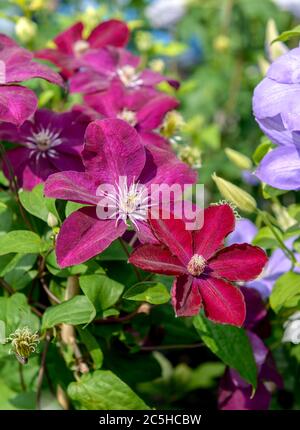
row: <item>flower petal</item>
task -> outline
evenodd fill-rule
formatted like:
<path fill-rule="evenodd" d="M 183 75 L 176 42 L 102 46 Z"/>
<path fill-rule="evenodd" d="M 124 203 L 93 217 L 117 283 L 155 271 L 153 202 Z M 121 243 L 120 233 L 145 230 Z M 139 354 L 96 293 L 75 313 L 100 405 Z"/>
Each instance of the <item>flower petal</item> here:
<path fill-rule="evenodd" d="M 89 124 L 86 131 L 85 138 L 85 145 L 82 154 L 83 161 L 86 168 L 89 172 L 100 172 L 106 179 L 106 183 L 119 183 L 120 176 L 127 177 L 127 183 L 131 184 L 133 180 L 138 178 L 145 164 L 146 157 L 144 148 L 136 130 L 124 121 L 117 119 L 105 119 L 95 121 Z"/>
<path fill-rule="evenodd" d="M 273 150 L 264 157 L 257 170 L 256 175 L 259 179 L 275 188 L 286 190 L 296 190 L 300 188 L 300 150 L 295 147 L 281 147 Z"/>
<path fill-rule="evenodd" d="M 54 71 L 49 67 L 43 64 L 38 63 L 34 61 L 29 62 L 25 62 L 17 66 L 13 64 L 8 68 L 6 70 L 6 78 L 8 82 L 20 82 L 29 80 L 33 78 L 39 78 L 44 79 L 52 83 L 62 86 L 65 86 L 62 78 L 59 74 Z"/>
<path fill-rule="evenodd" d="M 172 296 L 172 304 L 175 310 L 177 316 L 193 316 L 198 314 L 200 309 L 202 306 L 202 301 L 197 284 L 194 282 L 192 277 L 188 276 L 182 276 L 175 278 L 171 292 Z"/>
<path fill-rule="evenodd" d="M 129 30 L 126 24 L 119 20 L 113 19 L 103 22 L 96 27 L 95 27 L 88 38 L 88 41 L 93 48 L 99 48 L 104 47 L 108 45 L 112 46 L 121 47 L 125 46 L 127 44 L 129 37 Z"/>
<path fill-rule="evenodd" d="M 204 210 L 204 223 L 201 229 L 194 232 L 194 253 L 201 255 L 206 259 L 209 259 L 222 245 L 223 247 L 225 237 L 234 230 L 235 222 L 235 218 L 232 208 L 227 204 L 222 205 L 210 206 Z"/>
<path fill-rule="evenodd" d="M 27 88 L 19 86 L 0 86 L 0 121 L 12 123 L 16 125 L 20 125 L 32 115 L 35 111 L 37 107 L 37 100 L 36 96 L 33 91 Z"/>
<path fill-rule="evenodd" d="M 77 41 L 82 39 L 83 27 L 83 26 L 82 22 L 78 22 L 73 25 L 55 37 L 54 41 L 56 45 L 59 49 L 61 52 L 69 54 L 73 54 L 73 46 Z"/>
<path fill-rule="evenodd" d="M 61 228 L 57 240 L 56 248 L 57 260 L 60 268 L 82 263 L 104 251 L 114 240 L 122 235 L 126 231 L 126 226 L 123 222 L 116 226 L 115 220 L 98 220 L 95 209 L 90 207 L 88 208 L 83 208 L 73 213 L 66 219 Z"/>
<path fill-rule="evenodd" d="M 175 98 L 170 96 L 164 95 L 159 95 L 151 100 L 138 112 L 137 116 L 139 127 L 143 130 L 152 130 L 160 126 L 167 112 L 178 107 L 179 103 Z"/>
<path fill-rule="evenodd" d="M 223 249 L 213 256 L 211 260 L 209 260 L 208 265 L 211 270 L 213 270 L 213 276 L 222 277 L 232 281 L 249 281 L 255 279 L 262 271 L 268 260 L 267 256 L 261 248 L 244 243 L 245 244 L 235 244 Z"/>
<path fill-rule="evenodd" d="M 176 257 L 171 254 L 169 250 L 161 245 L 156 245 L 152 244 L 150 245 L 143 245 L 139 247 L 134 250 L 129 258 L 129 262 L 142 269 L 148 271 L 160 274 L 169 275 L 180 275 L 186 273 L 185 269 L 181 263 Z"/>
<path fill-rule="evenodd" d="M 49 176 L 45 184 L 45 188 L 44 190 L 45 196 L 86 204 L 96 205 L 99 201 L 99 197 L 96 196 L 96 191 L 99 185 L 94 178 L 94 177 L 85 172 L 64 171 Z"/>
<path fill-rule="evenodd" d="M 209 277 L 207 278 L 199 278 L 194 281 L 198 286 L 202 297 L 205 313 L 208 318 L 218 323 L 229 324 L 237 326 L 242 326 L 246 316 L 246 308 L 243 295 L 239 289 L 231 284 L 216 278 Z"/>

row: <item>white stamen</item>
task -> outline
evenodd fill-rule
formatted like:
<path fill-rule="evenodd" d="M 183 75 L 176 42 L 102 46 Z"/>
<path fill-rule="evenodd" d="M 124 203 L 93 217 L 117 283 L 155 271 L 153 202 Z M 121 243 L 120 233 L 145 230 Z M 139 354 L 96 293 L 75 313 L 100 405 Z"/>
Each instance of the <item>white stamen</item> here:
<path fill-rule="evenodd" d="M 54 148 L 63 143 L 63 139 L 60 137 L 61 131 L 56 131 L 49 128 L 45 128 L 41 125 L 37 132 L 32 131 L 31 136 L 27 138 L 27 147 L 32 150 L 30 156 L 35 155 L 38 159 L 41 157 L 45 158 L 47 154 L 47 156 L 53 157 L 57 157 L 57 152 Z"/>
<path fill-rule="evenodd" d="M 75 56 L 79 57 L 84 54 L 89 50 L 90 46 L 89 42 L 85 40 L 79 40 L 75 42 L 73 46 L 73 51 L 75 55 Z"/>
<path fill-rule="evenodd" d="M 117 115 L 119 119 L 121 119 L 127 122 L 133 127 L 137 124 L 137 119 L 136 112 L 129 110 L 126 108 L 125 108 Z"/>
<path fill-rule="evenodd" d="M 135 88 L 140 86 L 143 85 L 143 81 L 144 80 L 140 79 L 140 75 L 133 66 L 129 65 L 125 65 L 117 70 L 117 74 L 124 85 L 125 87 L 130 88 Z"/>

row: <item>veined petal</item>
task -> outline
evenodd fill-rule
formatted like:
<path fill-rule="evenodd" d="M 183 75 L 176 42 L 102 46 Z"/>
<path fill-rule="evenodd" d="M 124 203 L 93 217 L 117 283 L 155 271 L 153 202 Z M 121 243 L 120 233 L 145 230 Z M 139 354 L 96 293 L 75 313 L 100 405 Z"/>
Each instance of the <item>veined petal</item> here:
<path fill-rule="evenodd" d="M 82 39 L 83 26 L 82 22 L 78 22 L 73 25 L 55 37 L 54 41 L 56 45 L 59 49 L 61 51 L 68 54 L 73 54 L 73 46 L 77 41 Z"/>
<path fill-rule="evenodd" d="M 143 245 L 137 248 L 132 253 L 129 259 L 129 262 L 142 269 L 148 271 L 161 274 L 168 275 L 181 275 L 187 272 L 186 271 L 185 268 L 177 258 L 171 254 L 169 250 L 161 245 L 156 245 Z"/>
<path fill-rule="evenodd" d="M 193 316 L 198 314 L 200 309 L 202 306 L 202 301 L 198 286 L 194 281 L 192 277 L 188 276 L 181 276 L 176 278 L 175 278 L 172 289 L 172 303 L 176 313 L 176 316 Z"/>
<path fill-rule="evenodd" d="M 126 45 L 128 41 L 130 35 L 129 30 L 127 26 L 123 21 L 112 19 L 101 23 L 96 27 L 93 30 L 88 38 L 88 41 L 93 48 L 100 48 L 108 45 L 118 47 L 122 47 Z"/>
<path fill-rule="evenodd" d="M 208 318 L 219 323 L 235 325 L 239 327 L 243 325 L 246 315 L 246 308 L 243 295 L 239 289 L 231 284 L 219 279 L 211 277 L 206 278 L 199 278 L 194 281 L 198 286 L 203 301 L 205 313 Z"/>
<path fill-rule="evenodd" d="M 152 130 L 160 126 L 167 112 L 178 107 L 179 103 L 175 98 L 165 95 L 159 95 L 151 100 L 141 108 L 137 115 L 138 122 L 139 126 L 142 130 Z"/>
<path fill-rule="evenodd" d="M 210 206 L 204 210 L 204 223 L 201 229 L 194 232 L 194 254 L 202 255 L 205 259 L 209 259 L 224 243 L 226 236 L 234 230 L 235 222 L 235 217 L 233 211 L 228 204 L 222 205 Z"/>
<path fill-rule="evenodd" d="M 21 125 L 36 111 L 37 107 L 37 100 L 36 96 L 33 91 L 27 88 L 19 86 L 14 86 L 0 86 L 0 121 L 7 122 L 17 125 Z"/>
<path fill-rule="evenodd" d="M 60 267 L 66 267 L 84 262 L 93 257 L 99 254 L 107 248 L 111 243 L 125 232 L 126 228 L 126 224 L 122 222 L 117 225 L 115 220 L 98 220 L 95 208 L 83 208 L 73 213 L 66 219 L 61 228 L 57 239 L 56 250 L 57 260 Z"/>
<path fill-rule="evenodd" d="M 268 260 L 267 256 L 261 248 L 244 243 L 245 244 L 234 244 L 221 250 L 210 259 L 208 263 L 209 268 L 213 271 L 213 276 L 222 277 L 227 279 L 230 281 L 249 281 L 255 279 L 262 271 Z"/>

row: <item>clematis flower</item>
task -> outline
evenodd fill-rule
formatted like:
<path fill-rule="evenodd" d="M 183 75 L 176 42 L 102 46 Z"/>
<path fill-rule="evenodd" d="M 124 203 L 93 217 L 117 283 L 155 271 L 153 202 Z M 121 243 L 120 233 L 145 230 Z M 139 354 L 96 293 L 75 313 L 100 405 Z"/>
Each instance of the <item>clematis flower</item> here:
<path fill-rule="evenodd" d="M 255 174 L 264 182 L 276 188 L 287 190 L 300 189 L 300 132 L 299 128 L 300 110 L 300 48 L 295 48 L 273 62 L 268 70 L 267 75 L 259 85 L 255 89 L 253 100 L 253 109 L 255 117 L 262 131 L 270 138 L 272 142 L 278 146 L 267 154 L 263 159 Z"/>
<path fill-rule="evenodd" d="M 140 62 L 140 58 L 134 55 L 125 49 L 109 47 L 97 51 L 88 53 L 82 56 L 81 61 L 81 68 L 70 80 L 70 91 L 74 93 L 80 92 L 85 94 L 98 92 L 108 89 L 112 81 L 116 79 L 123 84 L 126 89 L 133 91 L 139 89 L 152 89 L 154 94 L 154 87 L 161 82 L 166 81 L 175 88 L 179 87 L 178 81 L 166 77 L 149 69 L 139 70 Z"/>
<path fill-rule="evenodd" d="M 0 121 L 12 123 L 16 125 L 20 125 L 34 113 L 37 107 L 37 98 L 33 91 L 27 88 L 18 85 L 18 83 L 34 78 L 40 78 L 59 85 L 63 85 L 62 77 L 45 65 L 33 61 L 33 55 L 28 51 L 18 46 L 16 42 L 4 35 L 0 33 Z"/>
<path fill-rule="evenodd" d="M 256 279 L 245 284 L 246 287 L 252 288 L 258 291 L 264 299 L 267 299 L 270 295 L 277 279 L 285 273 L 291 270 L 292 264 L 290 260 L 281 249 L 275 249 L 272 253 L 261 275 Z M 242 219 L 237 224 L 236 230 L 228 236 L 227 244 L 242 243 L 246 241 L 251 243 L 258 232 L 257 228 L 250 220 Z M 292 238 L 285 242 L 290 249 L 292 245 L 295 239 Z M 300 271 L 300 267 L 295 267 L 294 269 L 295 273 Z M 296 258 L 300 260 L 299 254 L 295 254 Z"/>
<path fill-rule="evenodd" d="M 81 263 L 99 254 L 126 231 L 129 223 L 135 230 L 140 241 L 156 241 L 146 221 L 148 209 L 152 203 L 149 199 L 149 191 L 152 184 L 191 184 L 196 182 L 196 173 L 169 152 L 156 147 L 144 147 L 136 130 L 124 121 L 117 119 L 105 119 L 90 123 L 85 133 L 85 144 L 82 156 L 86 172 L 62 172 L 50 176 L 46 182 L 45 189 L 45 196 L 78 202 L 89 206 L 80 209 L 73 213 L 66 219 L 61 228 L 57 239 L 56 250 L 58 264 L 63 267 Z M 101 212 L 113 208 L 106 216 Z M 100 209 L 102 216 L 98 216 Z"/>
<path fill-rule="evenodd" d="M 7 151 L 7 156 L 18 180 L 19 185 L 26 189 L 31 190 L 36 185 L 46 180 L 49 175 L 56 172 L 70 169 L 77 170 L 83 170 L 83 166 L 80 155 L 83 144 L 84 134 L 87 124 L 80 113 L 73 112 L 57 113 L 44 109 L 42 110 L 37 110 L 32 120 L 25 121 L 22 126 L 18 127 L 12 124 L 0 124 L 0 139 L 9 142 L 15 143 L 17 147 Z M 9 179 L 9 173 L 5 165 L 4 172 Z"/>
<path fill-rule="evenodd" d="M 235 217 L 230 205 L 226 205 L 212 206 L 204 210 L 204 223 L 201 229 L 192 232 L 185 229 L 185 221 L 173 217 L 169 219 L 149 219 L 153 232 L 160 241 L 162 245 L 145 245 L 138 248 L 131 255 L 129 261 L 133 264 L 145 270 L 156 273 L 176 276 L 172 289 L 172 302 L 177 316 L 190 316 L 198 314 L 199 310 L 203 307 L 207 317 L 213 321 L 241 326 L 245 319 L 245 305 L 242 293 L 232 282 L 252 280 L 260 274 L 267 261 L 267 257 L 263 250 L 245 243 L 237 244 L 224 248 L 224 238 L 235 229 Z"/>
<path fill-rule="evenodd" d="M 124 22 L 113 19 L 101 23 L 96 27 L 93 30 L 87 38 L 83 37 L 84 27 L 82 22 L 78 22 L 55 37 L 54 42 L 56 46 L 56 49 L 44 49 L 36 52 L 35 56 L 38 58 L 48 60 L 62 69 L 63 75 L 67 77 L 71 75 L 80 65 L 80 58 L 89 51 L 108 46 L 123 47 L 127 44 L 129 37 L 129 30 L 127 26 Z"/>
<path fill-rule="evenodd" d="M 139 90 L 129 93 L 119 81 L 114 81 L 109 89 L 103 92 L 86 95 L 84 99 L 89 108 L 85 111 L 95 119 L 100 117 L 115 118 L 119 118 L 127 122 L 137 130 L 145 144 L 150 143 L 157 144 L 166 147 L 169 143 L 157 133 L 154 133 L 153 130 L 157 129 L 162 125 L 165 115 L 170 111 L 178 107 L 179 103 L 176 99 L 163 93 L 153 95 L 151 91 L 143 90 Z"/>

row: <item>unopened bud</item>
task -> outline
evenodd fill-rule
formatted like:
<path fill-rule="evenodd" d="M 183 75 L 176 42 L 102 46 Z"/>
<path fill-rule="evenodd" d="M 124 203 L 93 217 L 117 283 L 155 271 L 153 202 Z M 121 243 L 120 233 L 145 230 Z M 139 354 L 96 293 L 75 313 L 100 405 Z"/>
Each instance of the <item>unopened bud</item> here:
<path fill-rule="evenodd" d="M 36 23 L 35 23 L 26 17 L 20 17 L 17 22 L 15 28 L 15 30 L 16 34 L 21 41 L 21 42 L 25 43 L 29 42 L 36 36 L 37 32 L 37 27 Z"/>
<path fill-rule="evenodd" d="M 258 61 L 258 66 L 262 76 L 265 76 L 267 73 L 270 66 L 270 64 L 263 56 L 259 56 Z"/>
<path fill-rule="evenodd" d="M 56 216 L 50 212 L 49 211 L 47 219 L 47 223 L 50 228 L 53 228 L 57 226 L 58 224 L 58 220 Z"/>
<path fill-rule="evenodd" d="M 169 112 L 168 112 L 164 120 L 161 130 L 162 135 L 166 137 L 166 138 L 170 138 L 177 134 L 179 132 L 180 132 L 185 123 L 181 114 L 174 110 Z"/>
<path fill-rule="evenodd" d="M 200 168 L 201 166 L 201 150 L 195 146 L 193 147 L 186 145 L 188 146 L 182 146 L 179 151 L 178 154 L 179 159 L 190 166 L 191 167 L 196 168 Z"/>
<path fill-rule="evenodd" d="M 225 199 L 230 201 L 235 204 L 237 208 L 245 212 L 253 213 L 257 209 L 257 205 L 255 199 L 249 194 L 240 188 L 230 182 L 219 177 L 214 173 L 212 176 L 212 178 L 216 184 L 221 194 Z"/>
<path fill-rule="evenodd" d="M 149 50 L 152 46 L 153 42 L 152 38 L 151 33 L 143 31 L 138 31 L 136 37 L 136 44 L 139 51 L 144 52 Z"/>
<path fill-rule="evenodd" d="M 157 58 L 150 61 L 149 64 L 150 69 L 158 73 L 163 73 L 165 68 L 165 64 L 163 60 L 158 58 Z"/>
<path fill-rule="evenodd" d="M 229 49 L 230 45 L 230 39 L 225 35 L 223 35 L 221 34 L 214 39 L 213 45 L 215 50 L 220 53 L 225 52 Z"/>
<path fill-rule="evenodd" d="M 283 43 L 279 41 L 272 43 L 279 35 L 274 19 L 269 19 L 267 23 L 266 31 L 265 46 L 266 52 L 269 60 L 272 62 L 278 58 L 279 57 L 288 52 L 288 50 L 287 46 Z"/>
<path fill-rule="evenodd" d="M 252 167 L 252 160 L 243 154 L 235 150 L 230 148 L 226 148 L 225 151 L 226 155 L 230 161 L 240 169 L 243 170 L 250 170 Z"/>

